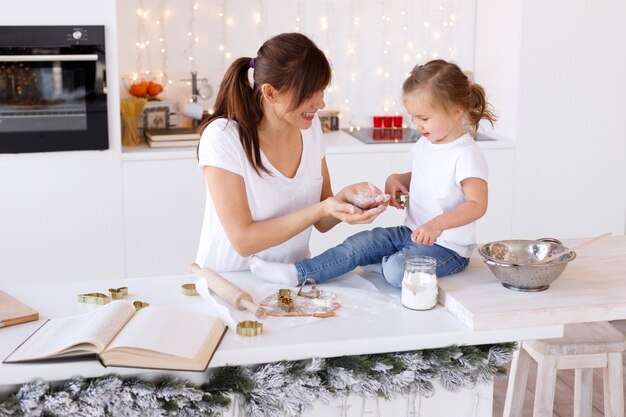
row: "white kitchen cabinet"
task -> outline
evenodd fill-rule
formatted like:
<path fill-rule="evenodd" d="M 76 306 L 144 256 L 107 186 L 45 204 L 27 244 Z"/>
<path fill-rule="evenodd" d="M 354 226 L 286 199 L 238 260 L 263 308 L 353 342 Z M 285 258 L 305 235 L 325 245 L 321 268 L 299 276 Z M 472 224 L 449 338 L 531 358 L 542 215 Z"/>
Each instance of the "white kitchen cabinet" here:
<path fill-rule="evenodd" d="M 122 160 L 124 216 L 125 269 L 127 277 L 155 276 L 188 273 L 190 264 L 194 261 L 201 229 L 205 200 L 205 188 L 203 178 L 191 149 L 180 157 L 172 159 Z"/>
<path fill-rule="evenodd" d="M 198 168 L 194 149 L 182 148 L 175 150 L 142 148 L 124 151 L 122 159 L 125 271 L 127 277 L 154 276 L 187 273 L 189 265 L 195 258 L 203 216 L 205 200 L 205 185 L 201 172 Z M 343 186 L 357 182 L 367 181 L 383 189 L 388 174 L 409 171 L 410 165 L 406 157 L 410 145 L 363 145 L 353 140 L 344 133 L 342 137 L 328 134 L 327 161 L 331 175 L 333 191 L 338 192 Z M 484 145 L 483 151 L 490 169 L 490 202 L 487 215 L 478 223 L 478 242 L 509 238 L 511 233 L 512 189 L 514 150 L 512 145 L 491 143 Z M 360 225 L 339 224 L 330 231 L 322 234 L 313 229 L 310 246 L 313 256 L 340 243 L 350 235 L 379 226 L 385 227 L 403 224 L 404 212 L 391 207 L 375 220 L 374 224 Z"/>

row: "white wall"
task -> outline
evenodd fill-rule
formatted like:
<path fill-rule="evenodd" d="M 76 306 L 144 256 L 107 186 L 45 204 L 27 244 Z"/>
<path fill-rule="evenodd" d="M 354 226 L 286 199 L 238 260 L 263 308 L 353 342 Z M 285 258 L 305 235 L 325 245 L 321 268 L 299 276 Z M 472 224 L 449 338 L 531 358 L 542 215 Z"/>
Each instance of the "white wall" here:
<path fill-rule="evenodd" d="M 401 85 L 412 66 L 437 57 L 453 60 L 467 70 L 473 70 L 475 0 L 386 0 L 365 2 L 353 0 L 271 0 L 183 1 L 167 0 L 162 1 L 137 0 L 133 1 L 118 1 L 118 19 L 120 46 L 120 71 L 122 75 L 146 71 L 157 73 L 164 72 L 172 82 L 164 93 L 164 97 L 182 102 L 190 97 L 191 88 L 179 80 L 190 77 L 191 69 L 197 69 L 200 78 L 206 78 L 216 91 L 228 65 L 239 56 L 254 56 L 263 41 L 278 33 L 299 31 L 311 37 L 328 55 L 334 70 L 332 87 L 326 92 L 327 108 L 340 110 L 344 116 L 342 126 L 347 127 L 350 123 L 371 126 L 371 115 L 403 113 L 399 99 Z M 214 97 L 203 103 L 207 109 L 214 103 Z M 147 18 L 138 17 L 137 9 L 147 12 Z M 138 48 L 135 43 L 151 42 L 146 48 Z M 191 6 L 196 3 L 198 7 L 193 14 Z M 353 45 L 353 53 L 348 53 L 349 45 Z"/>
<path fill-rule="evenodd" d="M 105 25 L 107 64 L 110 150 L 104 151 L 88 151 L 5 155 L 0 155 L 0 283 L 9 281 L 50 282 L 62 280 L 99 279 L 123 276 L 123 225 L 121 192 L 119 98 L 117 48 L 117 30 L 114 1 L 61 0 L 52 2 L 46 0 L 3 3 L 3 11 L 0 15 L 0 25 Z"/>
<path fill-rule="evenodd" d="M 626 134 L 623 127 L 623 101 L 626 95 L 626 49 L 622 47 L 626 34 L 623 18 L 626 14 L 626 3 L 610 1 L 588 2 L 583 0 L 546 2 L 518 0 L 504 4 L 495 0 L 477 0 L 476 72 L 490 91 L 494 103 L 501 113 L 503 131 L 517 140 L 516 153 L 513 212 L 513 236 L 521 238 L 591 236 L 605 232 L 624 234 L 626 206 Z"/>

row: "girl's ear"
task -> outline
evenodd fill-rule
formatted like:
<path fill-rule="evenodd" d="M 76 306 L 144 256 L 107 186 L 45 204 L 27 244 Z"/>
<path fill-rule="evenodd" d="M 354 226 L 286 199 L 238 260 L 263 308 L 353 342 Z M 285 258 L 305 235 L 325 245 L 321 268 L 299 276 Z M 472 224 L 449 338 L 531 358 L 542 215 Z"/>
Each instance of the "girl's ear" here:
<path fill-rule="evenodd" d="M 456 118 L 461 118 L 463 117 L 465 113 L 465 109 L 462 106 L 458 105 L 456 106 L 454 106 L 452 115 Z"/>
<path fill-rule="evenodd" d="M 277 90 L 270 84 L 266 83 L 261 86 L 261 91 L 263 96 L 267 101 L 271 103 L 275 103 L 276 102 Z"/>

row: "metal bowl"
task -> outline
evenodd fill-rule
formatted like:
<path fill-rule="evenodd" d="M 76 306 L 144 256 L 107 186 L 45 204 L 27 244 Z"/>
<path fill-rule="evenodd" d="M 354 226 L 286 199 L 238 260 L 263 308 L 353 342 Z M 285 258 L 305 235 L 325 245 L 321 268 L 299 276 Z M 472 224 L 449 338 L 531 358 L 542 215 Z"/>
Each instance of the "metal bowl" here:
<path fill-rule="evenodd" d="M 538 240 L 508 240 L 496 241 L 482 245 L 479 249 L 479 253 L 484 257 L 484 261 L 492 272 L 502 283 L 506 288 L 521 291 L 543 291 L 562 274 L 569 262 L 576 258 L 576 252 L 570 252 L 558 258 L 546 263 L 540 263 L 545 258 L 569 250 L 556 239 L 547 238 Z"/>

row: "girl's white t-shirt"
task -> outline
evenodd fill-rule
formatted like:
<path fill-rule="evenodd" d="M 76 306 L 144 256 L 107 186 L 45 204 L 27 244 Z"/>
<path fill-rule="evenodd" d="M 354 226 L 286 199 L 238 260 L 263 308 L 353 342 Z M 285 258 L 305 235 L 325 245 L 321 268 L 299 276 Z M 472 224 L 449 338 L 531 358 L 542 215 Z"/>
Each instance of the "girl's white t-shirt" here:
<path fill-rule="evenodd" d="M 412 165 L 412 173 L 409 192 L 410 196 L 409 207 L 404 224 L 412 230 L 443 213 L 450 212 L 464 202 L 465 198 L 460 182 L 467 178 L 473 177 L 488 180 L 488 168 L 483 155 L 474 140 L 468 133 L 451 142 L 443 144 L 433 144 L 423 137 L 416 142 L 409 153 L 408 157 Z M 476 244 L 475 221 L 467 225 L 445 230 L 435 243 L 452 250 L 464 257 L 470 256 Z"/>
<path fill-rule="evenodd" d="M 282 216 L 310 206 L 320 201 L 322 186 L 322 160 L 325 155 L 325 149 L 320 122 L 317 116 L 311 128 L 301 131 L 303 145 L 301 161 L 294 178 L 288 178 L 274 168 L 261 151 L 261 159 L 272 175 L 261 171 L 259 176 L 248 160 L 240 142 L 237 122 L 226 119 L 216 119 L 203 131 L 199 148 L 199 165 L 202 170 L 204 166 L 214 166 L 230 171 L 242 177 L 244 182 L 250 211 L 254 221 L 262 221 Z M 211 195 L 207 188 L 205 210 L 196 263 L 202 267 L 207 267 L 219 272 L 249 270 L 249 258 L 240 256 L 234 249 L 227 236 L 218 217 Z M 309 245 L 311 227 L 283 243 L 255 254 L 265 260 L 284 263 L 291 263 L 310 256 Z"/>

